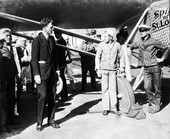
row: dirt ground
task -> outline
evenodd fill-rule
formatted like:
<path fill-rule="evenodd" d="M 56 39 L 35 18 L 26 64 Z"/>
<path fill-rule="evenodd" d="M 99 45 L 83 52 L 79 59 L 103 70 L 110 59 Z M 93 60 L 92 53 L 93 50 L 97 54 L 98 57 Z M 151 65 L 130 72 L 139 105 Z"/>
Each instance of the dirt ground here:
<path fill-rule="evenodd" d="M 162 101 L 163 103 L 161 111 L 155 114 L 151 114 L 147 112 L 148 104 L 146 100 L 146 96 L 142 89 L 142 84 L 135 93 L 135 97 L 137 102 L 142 105 L 143 109 L 146 114 L 146 119 L 138 120 L 121 115 L 113 114 L 111 113 L 107 116 L 103 116 L 102 113 L 101 95 L 100 86 L 100 81 L 101 80 L 97 79 L 98 87 L 99 91 L 93 92 L 90 91 L 90 84 L 88 84 L 88 88 L 87 92 L 79 92 L 76 94 L 72 93 L 69 85 L 68 84 L 69 92 L 69 100 L 64 103 L 58 102 L 56 100 L 56 112 L 55 116 L 56 122 L 60 124 L 60 129 L 54 129 L 46 125 L 46 120 L 45 118 L 44 123 L 43 129 L 40 133 L 36 131 L 37 105 L 37 97 L 36 93 L 31 92 L 27 93 L 23 93 L 22 98 L 20 102 L 18 110 L 20 114 L 17 120 L 21 121 L 21 125 L 15 126 L 9 126 L 10 133 L 1 134 L 0 139 L 57 139 L 55 138 L 62 139 L 114 139 L 112 138 L 121 139 L 170 139 L 170 103 L 170 74 L 169 69 L 165 68 L 163 69 L 162 84 L 162 90 L 163 96 Z M 76 75 L 76 86 L 77 90 L 80 90 L 81 82 L 81 76 Z M 134 69 L 133 73 L 134 78 L 137 74 L 138 70 Z M 88 83 L 90 80 L 88 77 Z"/>

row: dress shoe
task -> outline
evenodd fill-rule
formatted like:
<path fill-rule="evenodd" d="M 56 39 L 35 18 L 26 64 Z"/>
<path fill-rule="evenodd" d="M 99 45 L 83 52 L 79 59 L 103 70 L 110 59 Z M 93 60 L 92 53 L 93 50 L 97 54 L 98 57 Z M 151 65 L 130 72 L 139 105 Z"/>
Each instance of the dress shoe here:
<path fill-rule="evenodd" d="M 103 115 L 108 115 L 109 113 L 109 111 L 108 110 L 104 110 L 103 113 Z"/>
<path fill-rule="evenodd" d="M 121 115 L 122 113 L 120 111 L 114 110 L 115 111 L 110 111 L 110 113 L 115 114 Z"/>
<path fill-rule="evenodd" d="M 152 104 L 151 106 L 150 104 L 148 111 L 149 113 L 154 114 L 160 111 L 160 106 L 159 106 Z"/>
<path fill-rule="evenodd" d="M 42 129 L 42 124 L 37 123 L 37 128 L 36 126 L 37 131 L 40 131 L 38 132 L 42 131 L 43 127 Z"/>
<path fill-rule="evenodd" d="M 60 128 L 60 126 L 58 124 L 54 123 L 48 123 L 48 126 L 52 126 L 54 128 Z"/>

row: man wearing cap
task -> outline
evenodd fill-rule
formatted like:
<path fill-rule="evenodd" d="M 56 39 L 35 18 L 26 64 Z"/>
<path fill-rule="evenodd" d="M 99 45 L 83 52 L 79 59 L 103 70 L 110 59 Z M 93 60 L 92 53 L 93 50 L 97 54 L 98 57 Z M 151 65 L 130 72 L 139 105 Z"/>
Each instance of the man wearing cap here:
<path fill-rule="evenodd" d="M 31 61 L 33 72 L 35 82 L 37 86 L 38 98 L 38 109 L 37 128 L 36 126 L 37 131 L 42 131 L 43 127 L 42 127 L 45 111 L 46 103 L 48 104 L 47 113 L 48 121 L 48 125 L 53 127 L 54 128 L 59 128 L 59 125 L 55 123 L 55 103 L 56 89 L 56 85 L 58 78 L 58 76 L 56 72 L 58 68 L 58 58 L 56 54 L 56 49 L 54 37 L 50 35 L 53 33 L 53 20 L 50 18 L 43 18 L 41 21 L 42 31 L 38 36 L 34 38 L 32 45 L 32 57 Z"/>
<path fill-rule="evenodd" d="M 98 46 L 98 47 L 95 59 L 95 68 L 99 77 L 101 75 L 102 80 L 101 84 L 102 92 L 102 100 L 103 106 L 104 112 L 103 110 L 103 115 L 108 115 L 109 112 L 116 113 L 117 113 L 117 83 L 116 79 L 118 67 L 122 73 L 124 70 L 124 59 L 123 52 L 121 48 L 121 46 L 115 39 L 115 32 L 111 29 L 109 29 L 105 31 L 103 35 L 103 42 L 101 42 Z"/>
<path fill-rule="evenodd" d="M 117 41 L 118 42 L 122 45 L 124 44 L 128 37 L 128 33 L 127 26 L 123 27 L 122 29 L 120 29 L 118 34 L 116 35 Z"/>
<path fill-rule="evenodd" d="M 139 48 L 140 54 L 141 54 L 142 64 L 144 68 L 144 87 L 147 94 L 148 102 L 149 100 L 149 105 L 148 112 L 153 114 L 154 113 L 158 112 L 160 110 L 161 102 L 161 68 L 160 63 L 164 61 L 165 57 L 166 59 L 168 55 L 170 50 L 170 47 L 167 46 L 163 44 L 159 41 L 151 37 L 150 32 L 151 28 L 147 25 L 142 24 L 138 27 L 141 35 L 141 39 L 140 41 L 129 45 L 131 48 L 132 49 Z M 163 52 L 163 56 L 160 58 L 157 57 L 157 54 L 158 50 L 164 51 Z"/>

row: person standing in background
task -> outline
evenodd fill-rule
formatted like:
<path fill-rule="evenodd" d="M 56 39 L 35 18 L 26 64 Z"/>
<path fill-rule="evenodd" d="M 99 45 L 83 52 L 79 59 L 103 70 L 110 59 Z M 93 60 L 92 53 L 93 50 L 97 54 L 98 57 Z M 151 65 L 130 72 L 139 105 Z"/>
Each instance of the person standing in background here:
<path fill-rule="evenodd" d="M 20 122 L 16 121 L 14 114 L 14 110 L 16 101 L 15 90 L 15 80 L 16 78 L 20 78 L 21 74 L 21 68 L 17 52 L 16 48 L 12 46 L 12 39 L 11 30 L 8 28 L 3 28 L 2 30 L 1 28 L 1 33 L 5 36 L 4 39 L 5 40 L 4 43 L 3 48 L 1 50 L 4 61 L 5 73 L 7 84 L 7 93 L 8 109 L 8 113 L 7 120 L 8 124 L 20 124 Z"/>
<path fill-rule="evenodd" d="M 87 74 L 88 70 L 91 78 L 91 87 L 93 91 L 97 91 L 96 85 L 96 81 L 95 76 L 96 75 L 95 70 L 95 58 L 90 56 L 88 56 L 84 54 L 80 53 L 81 58 L 81 62 L 82 76 L 82 81 L 81 90 L 79 91 L 84 91 L 82 92 L 86 91 L 87 83 Z M 95 55 L 96 51 L 96 44 L 93 43 L 88 41 L 83 41 L 81 45 L 80 44 L 80 49 L 87 52 L 94 53 Z M 91 36 L 92 36 L 96 34 L 96 30 L 91 30 L 90 34 L 88 35 Z"/>
<path fill-rule="evenodd" d="M 123 45 L 127 39 L 129 35 L 128 33 L 127 26 L 126 26 L 119 30 L 119 33 L 117 33 L 116 38 L 117 38 L 117 42 L 119 42 L 121 46 L 122 45 Z"/>
<path fill-rule="evenodd" d="M 77 91 L 75 85 L 75 80 L 74 82 L 75 79 L 73 73 L 73 66 L 72 61 L 73 63 L 72 56 L 72 52 L 68 50 L 67 49 L 68 52 L 66 58 L 66 72 L 65 72 L 69 81 L 70 81 L 70 83 L 72 90 L 73 93 L 77 93 Z M 66 41 L 67 46 L 66 44 L 67 47 L 71 47 L 71 44 L 69 42 L 69 37 Z"/>
<path fill-rule="evenodd" d="M 57 47 L 58 53 L 57 53 L 59 57 L 59 64 L 60 76 L 63 82 L 63 89 L 61 91 L 61 99 L 58 101 L 67 101 L 68 99 L 68 92 L 66 80 L 65 74 L 66 64 L 66 57 L 68 52 L 67 49 L 61 47 Z M 62 36 L 62 33 L 57 31 L 54 31 L 55 36 L 57 40 L 56 43 L 58 44 L 62 44 L 60 45 L 66 46 L 66 42 Z"/>
<path fill-rule="evenodd" d="M 6 85 L 5 71 L 3 58 L 1 50 L 2 50 L 4 42 L 4 36 L 0 31 L 0 133 L 2 132 L 6 132 L 7 130 L 7 115 L 8 109 L 7 100 Z"/>

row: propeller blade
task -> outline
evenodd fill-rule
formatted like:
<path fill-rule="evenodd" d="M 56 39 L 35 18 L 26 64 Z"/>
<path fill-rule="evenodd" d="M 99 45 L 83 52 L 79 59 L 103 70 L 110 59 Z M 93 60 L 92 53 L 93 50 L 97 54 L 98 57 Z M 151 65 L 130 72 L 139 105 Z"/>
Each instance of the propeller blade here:
<path fill-rule="evenodd" d="M 95 56 L 95 54 L 81 50 L 73 48 L 67 47 L 63 45 L 59 44 L 55 44 L 58 46 L 66 49 L 80 53 L 81 53 L 91 56 Z M 25 35 L 20 33 L 12 32 L 12 34 L 17 36 L 26 38 L 30 40 L 33 40 L 35 38 L 27 35 Z"/>
<path fill-rule="evenodd" d="M 33 24 L 37 26 L 37 28 L 41 29 L 40 26 L 40 22 L 25 18 L 17 16 L 14 15 L 1 12 L 0 13 L 0 17 L 3 18 L 7 19 L 21 23 L 28 24 Z M 84 35 L 77 33 L 72 32 L 62 28 L 55 26 L 54 25 L 54 29 L 55 29 L 63 33 L 63 34 L 67 34 L 67 35 L 79 38 L 93 42 L 98 43 L 102 42 L 101 41 L 97 39 L 89 37 L 89 36 Z"/>

